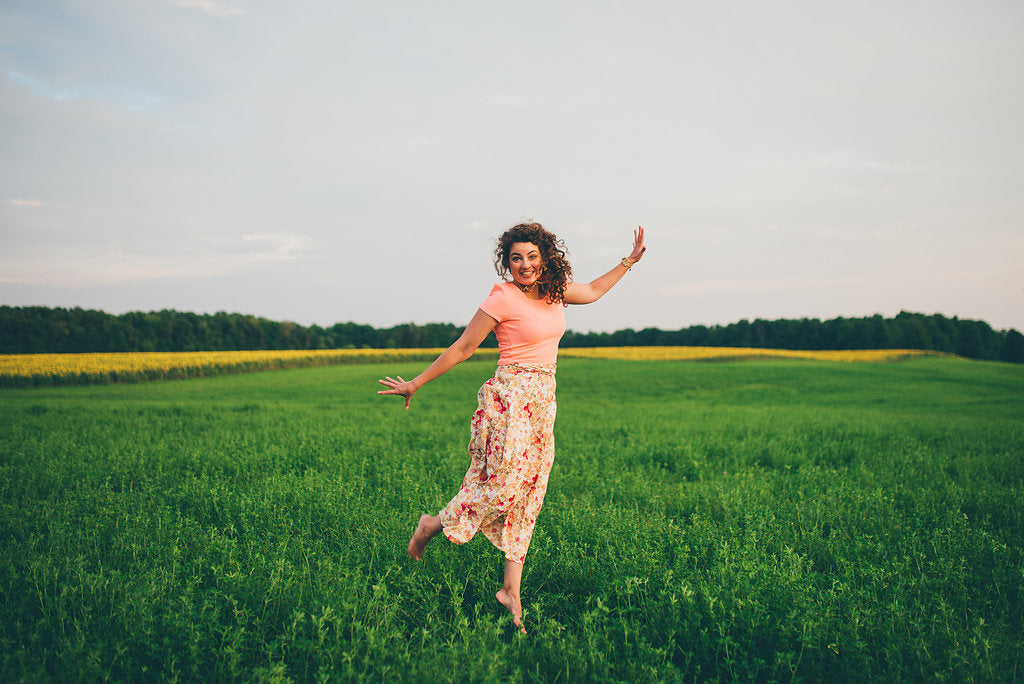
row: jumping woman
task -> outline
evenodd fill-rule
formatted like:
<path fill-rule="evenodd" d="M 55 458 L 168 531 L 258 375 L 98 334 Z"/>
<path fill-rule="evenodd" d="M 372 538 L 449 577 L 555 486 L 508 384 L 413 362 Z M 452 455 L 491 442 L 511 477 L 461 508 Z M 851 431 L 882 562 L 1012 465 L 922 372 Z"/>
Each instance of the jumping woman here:
<path fill-rule="evenodd" d="M 377 394 L 404 396 L 407 410 L 416 391 L 470 357 L 493 329 L 500 349 L 496 372 L 478 391 L 478 408 L 471 421 L 470 465 L 458 493 L 438 515 L 422 515 L 407 548 L 410 556 L 420 561 L 429 541 L 441 531 L 452 543 L 463 544 L 480 531 L 505 555 L 504 583 L 495 598 L 513 615 L 513 623 L 523 634 L 521 579 L 525 558 L 544 498 L 554 457 L 555 377 L 558 344 L 565 330 L 564 306 L 571 304 L 589 304 L 601 298 L 645 253 L 643 226 L 635 230 L 632 252 L 608 272 L 587 284 L 574 282 L 563 243 L 537 223 L 518 224 L 500 236 L 495 253 L 495 268 L 504 281 L 494 286 L 459 338 L 414 380 L 406 381 L 400 376 L 378 380 L 388 388 Z"/>

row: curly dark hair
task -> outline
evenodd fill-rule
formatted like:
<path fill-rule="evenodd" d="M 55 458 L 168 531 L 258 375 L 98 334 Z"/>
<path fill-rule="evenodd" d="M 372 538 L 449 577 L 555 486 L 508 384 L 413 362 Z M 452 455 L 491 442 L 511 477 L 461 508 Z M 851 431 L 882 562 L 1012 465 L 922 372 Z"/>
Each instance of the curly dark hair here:
<path fill-rule="evenodd" d="M 541 253 L 543 271 L 538 282 L 540 292 L 550 303 L 563 302 L 567 285 L 571 280 L 572 273 L 570 263 L 566 258 L 567 250 L 564 243 L 538 223 L 523 223 L 510 228 L 499 237 L 495 255 L 494 265 L 499 276 L 505 279 L 509 272 L 509 254 L 512 245 L 517 242 L 532 243 L 538 247 Z"/>

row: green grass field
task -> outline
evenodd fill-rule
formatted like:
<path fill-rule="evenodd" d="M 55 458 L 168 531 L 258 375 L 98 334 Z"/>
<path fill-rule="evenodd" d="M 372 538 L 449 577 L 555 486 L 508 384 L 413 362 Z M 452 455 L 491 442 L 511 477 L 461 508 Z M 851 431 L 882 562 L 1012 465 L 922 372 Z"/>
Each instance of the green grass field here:
<path fill-rule="evenodd" d="M 929 358 L 890 364 L 767 361 L 708 363 L 565 360 L 560 363 L 555 468 L 523 577 L 528 636 L 517 635 L 493 595 L 500 583 L 503 558 L 481 535 L 461 548 L 438 538 L 418 565 L 404 554 L 418 514 L 438 511 L 455 492 L 467 465 L 466 447 L 477 388 L 493 371 L 492 362 L 467 362 L 418 393 L 409 412 L 395 399 L 375 395 L 382 374 L 413 376 L 424 364 L 333 366 L 148 384 L 0 390 L 0 681 L 197 680 L 287 681 L 408 679 L 417 681 L 742 680 L 764 681 L 883 680 L 1015 681 L 1024 675 L 1024 366 Z"/>

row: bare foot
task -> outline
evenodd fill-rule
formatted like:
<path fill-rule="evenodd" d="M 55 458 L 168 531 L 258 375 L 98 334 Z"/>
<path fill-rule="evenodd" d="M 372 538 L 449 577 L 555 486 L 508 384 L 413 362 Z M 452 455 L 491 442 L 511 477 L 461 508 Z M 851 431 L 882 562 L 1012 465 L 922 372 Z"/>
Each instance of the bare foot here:
<path fill-rule="evenodd" d="M 436 516 L 431 516 L 424 513 L 419 520 L 418 525 L 409 543 L 408 550 L 409 556 L 416 560 L 421 560 L 425 549 L 430 540 L 441 530 L 440 518 Z"/>
<path fill-rule="evenodd" d="M 527 633 L 522 623 L 522 618 L 521 603 L 518 596 L 514 596 L 509 592 L 503 588 L 496 593 L 496 599 L 509 610 L 513 617 L 513 624 L 518 627 L 521 633 L 525 634 Z"/>

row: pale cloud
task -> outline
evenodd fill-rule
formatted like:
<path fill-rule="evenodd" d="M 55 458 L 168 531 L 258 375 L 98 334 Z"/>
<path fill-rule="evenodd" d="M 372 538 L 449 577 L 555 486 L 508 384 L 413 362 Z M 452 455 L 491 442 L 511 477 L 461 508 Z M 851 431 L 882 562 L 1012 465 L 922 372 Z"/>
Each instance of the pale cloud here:
<path fill-rule="evenodd" d="M 125 104 L 133 111 L 153 110 L 165 104 L 165 98 L 159 95 L 116 85 L 99 83 L 93 84 L 87 83 L 59 86 L 40 78 L 16 71 L 9 71 L 7 75 L 10 81 L 31 91 L 34 95 L 60 102 L 69 102 L 79 100 L 105 101 Z"/>
<path fill-rule="evenodd" d="M 67 89 L 59 89 L 42 80 L 18 71 L 8 71 L 7 76 L 12 82 L 29 89 L 36 95 L 59 101 L 82 98 L 82 94 L 78 91 Z"/>
<path fill-rule="evenodd" d="M 313 242 L 304 236 L 286 233 L 273 233 L 271 234 L 250 234 L 242 236 L 242 242 L 257 246 L 254 254 L 258 253 L 264 261 L 290 261 L 296 259 L 303 253 L 311 248 Z"/>
<path fill-rule="evenodd" d="M 519 96 L 508 94 L 496 94 L 480 98 L 478 102 L 513 108 L 524 108 L 528 106 L 527 100 Z"/>
<path fill-rule="evenodd" d="M 212 16 L 222 17 L 237 16 L 246 13 L 240 2 L 220 2 L 213 0 L 175 0 L 175 4 L 180 7 L 188 9 L 196 9 Z"/>
<path fill-rule="evenodd" d="M 21 198 L 10 198 L 5 200 L 4 204 L 14 207 L 29 208 L 40 208 L 44 206 L 42 202 L 38 200 L 25 199 Z"/>
<path fill-rule="evenodd" d="M 809 153 L 795 154 L 785 151 L 778 151 L 770 157 L 762 155 L 748 158 L 741 166 L 758 173 L 781 171 L 806 171 L 814 173 L 824 173 L 847 172 L 873 174 L 920 174 L 928 171 L 930 167 L 920 161 L 906 158 L 893 159 L 870 154 L 864 150 L 844 149 L 833 149 L 829 150 L 817 150 Z"/>
<path fill-rule="evenodd" d="M 795 275 L 759 275 L 753 277 L 709 280 L 698 280 L 687 283 L 674 283 L 656 286 L 651 289 L 659 295 L 674 296 L 689 296 L 723 294 L 730 294 L 794 292 L 805 292 L 828 288 L 864 286 L 872 282 L 872 278 L 868 275 L 863 274 L 819 277 Z"/>
<path fill-rule="evenodd" d="M 45 261 L 29 259 L 3 265 L 0 283 L 17 284 L 43 284 L 67 287 L 83 287 L 155 280 L 183 280 L 252 272 L 269 265 L 298 261 L 305 257 L 314 246 L 313 241 L 301 235 L 285 233 L 245 235 L 235 239 L 215 238 L 184 243 L 176 249 L 157 252 L 110 247 L 90 250 L 82 245 L 65 247 Z"/>

